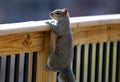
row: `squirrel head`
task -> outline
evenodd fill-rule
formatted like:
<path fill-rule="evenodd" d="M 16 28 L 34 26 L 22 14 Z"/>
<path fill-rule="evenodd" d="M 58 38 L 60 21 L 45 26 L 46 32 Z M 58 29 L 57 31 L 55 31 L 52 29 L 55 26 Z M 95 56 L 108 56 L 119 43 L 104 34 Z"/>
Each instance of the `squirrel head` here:
<path fill-rule="evenodd" d="M 65 19 L 63 18 L 68 18 L 69 16 L 68 9 L 64 8 L 65 9 L 57 9 L 49 13 L 50 17 L 55 20 L 59 21 Z"/>

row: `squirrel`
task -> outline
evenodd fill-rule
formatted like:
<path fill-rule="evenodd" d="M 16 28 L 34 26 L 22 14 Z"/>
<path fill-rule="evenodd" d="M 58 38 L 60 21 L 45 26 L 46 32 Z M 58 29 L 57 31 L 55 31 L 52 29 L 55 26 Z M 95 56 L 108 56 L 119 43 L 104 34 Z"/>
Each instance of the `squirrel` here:
<path fill-rule="evenodd" d="M 70 28 L 70 20 L 68 9 L 64 8 L 65 9 L 57 9 L 49 13 L 50 17 L 54 20 L 55 23 L 56 21 L 56 24 L 53 24 L 53 20 L 52 22 L 46 22 L 46 25 L 47 23 L 50 27 L 52 31 L 56 36 L 56 39 L 54 39 L 54 43 L 56 44 L 52 44 L 51 47 L 51 52 L 48 58 L 47 64 L 44 67 L 45 69 L 56 72 L 59 72 L 58 79 L 59 82 L 76 82 L 75 79 L 75 77 L 72 70 L 72 67 L 71 67 L 74 55 L 73 54 L 73 46 L 72 41 L 73 37 L 72 34 L 72 30 Z"/>

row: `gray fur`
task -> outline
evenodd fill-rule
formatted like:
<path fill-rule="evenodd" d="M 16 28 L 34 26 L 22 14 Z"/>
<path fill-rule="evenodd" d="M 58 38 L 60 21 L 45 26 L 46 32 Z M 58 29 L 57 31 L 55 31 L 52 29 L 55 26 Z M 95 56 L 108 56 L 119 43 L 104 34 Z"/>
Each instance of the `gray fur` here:
<path fill-rule="evenodd" d="M 57 36 L 56 43 L 56 47 L 54 51 L 52 51 L 48 59 L 47 65 L 45 65 L 45 69 L 48 69 L 52 71 L 59 72 L 59 74 L 58 78 L 59 82 L 75 82 L 75 78 L 73 72 L 71 68 L 71 65 L 73 61 L 73 52 L 72 37 L 73 39 L 72 34 L 72 32 L 70 28 L 70 24 L 68 10 L 66 15 L 61 14 L 63 13 L 65 12 L 65 9 L 59 9 L 57 10 L 53 10 L 55 11 L 51 12 L 52 14 L 51 18 L 56 20 L 57 22 L 57 24 L 55 25 L 49 22 L 45 22 L 48 24 L 49 24 L 49 25 L 53 32 L 55 32 L 55 33 Z M 60 16 L 56 15 L 57 12 L 61 12 Z"/>

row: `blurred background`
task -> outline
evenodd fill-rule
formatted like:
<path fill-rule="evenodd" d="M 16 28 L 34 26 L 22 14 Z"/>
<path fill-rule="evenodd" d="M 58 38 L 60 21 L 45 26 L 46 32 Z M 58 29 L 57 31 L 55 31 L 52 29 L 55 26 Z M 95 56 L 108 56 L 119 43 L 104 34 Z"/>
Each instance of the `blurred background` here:
<path fill-rule="evenodd" d="M 120 12 L 120 0 L 0 0 L 0 24 L 11 23 L 19 22 L 32 21 L 46 20 L 49 19 L 49 15 L 48 13 L 53 10 L 59 8 L 68 8 L 71 17 L 84 16 L 102 15 L 107 14 L 119 14 Z M 2 57 L 2 64 L 0 71 L 1 71 L 0 78 L 0 82 L 4 82 L 5 72 L 5 65 L 6 57 Z M 14 55 L 13 55 L 11 60 L 11 75 L 10 82 L 13 82 L 14 66 Z M 23 72 L 23 62 L 25 62 L 21 60 L 20 65 L 20 73 L 19 82 L 22 82 L 23 76 L 22 78 Z M 21 55 L 21 59 L 24 59 L 24 55 Z"/>
<path fill-rule="evenodd" d="M 96 15 L 111 14 L 118 14 L 120 11 L 120 0 L 0 0 L 0 24 L 7 23 L 19 22 L 28 21 L 32 21 L 45 20 L 49 18 L 48 13 L 53 10 L 59 8 L 64 8 L 64 7 L 68 8 L 70 13 L 71 17 L 80 16 Z"/>

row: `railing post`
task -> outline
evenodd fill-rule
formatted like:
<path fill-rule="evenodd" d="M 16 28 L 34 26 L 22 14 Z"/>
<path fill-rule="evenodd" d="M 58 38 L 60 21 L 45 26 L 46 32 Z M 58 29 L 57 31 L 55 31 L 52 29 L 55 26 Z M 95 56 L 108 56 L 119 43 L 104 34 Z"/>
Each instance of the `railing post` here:
<path fill-rule="evenodd" d="M 36 82 L 56 82 L 56 73 L 49 71 L 45 70 L 43 66 L 45 65 L 43 64 L 46 64 L 50 51 L 50 32 L 46 32 L 45 34 L 44 45 L 44 50 L 40 52 L 38 52 L 37 61 L 37 69 Z"/>

